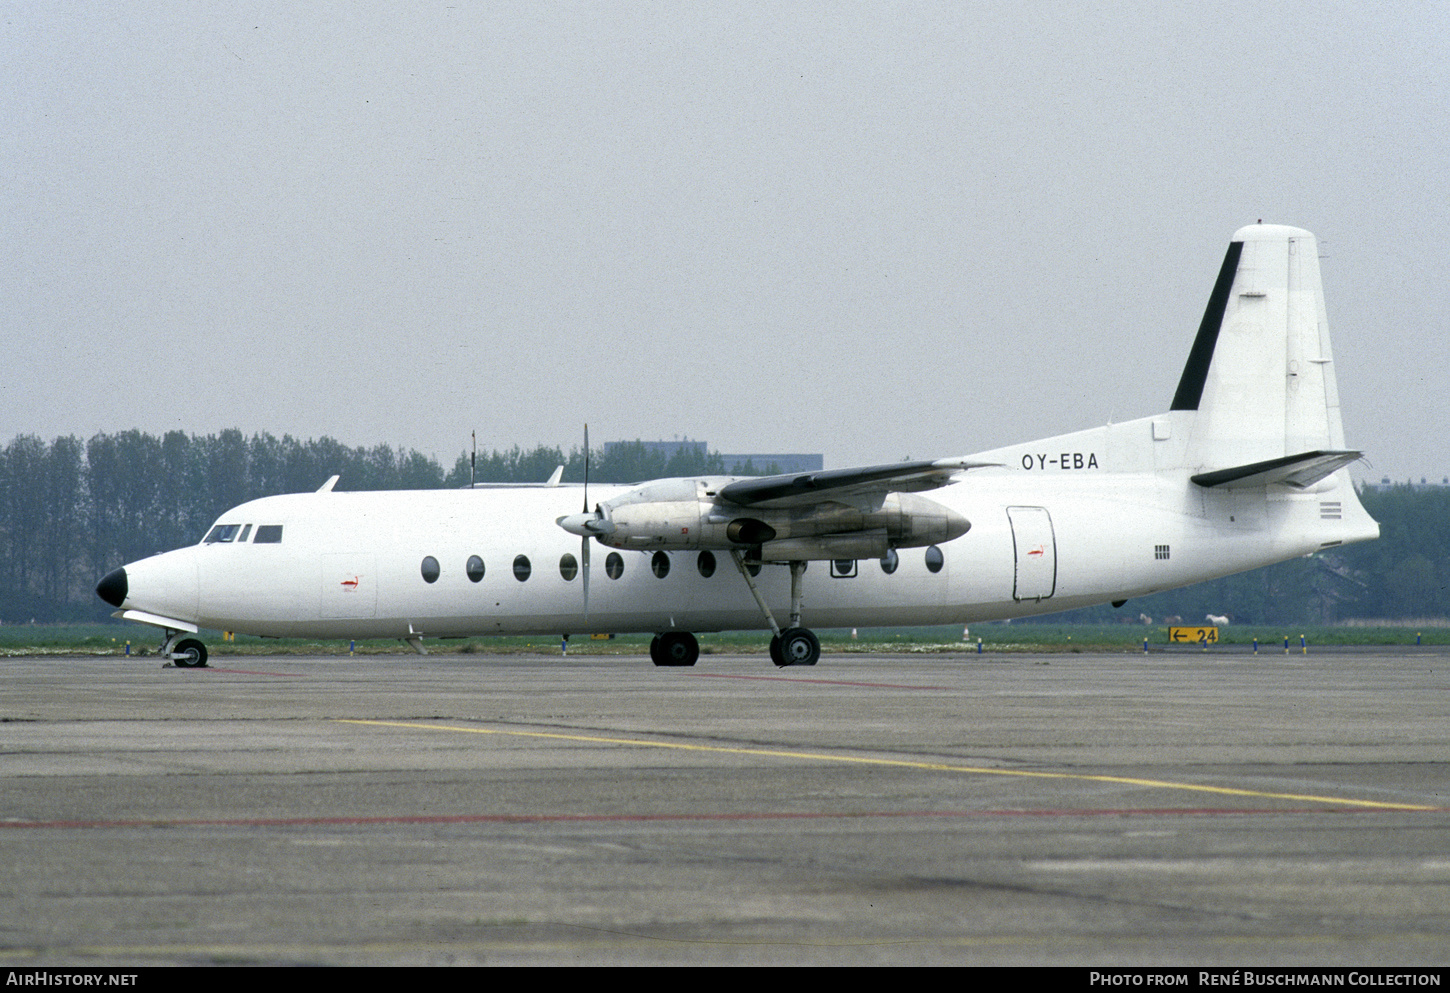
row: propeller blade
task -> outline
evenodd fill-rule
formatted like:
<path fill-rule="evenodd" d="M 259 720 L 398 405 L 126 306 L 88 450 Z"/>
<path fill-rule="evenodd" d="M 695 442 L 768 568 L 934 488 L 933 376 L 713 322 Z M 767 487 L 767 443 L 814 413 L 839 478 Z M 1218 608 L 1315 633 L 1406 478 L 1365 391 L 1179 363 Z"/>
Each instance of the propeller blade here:
<path fill-rule="evenodd" d="M 583 589 L 583 606 L 584 618 L 587 626 L 589 611 L 590 554 L 590 538 L 586 536 L 581 539 L 581 557 Z"/>
<path fill-rule="evenodd" d="M 589 611 L 590 551 L 590 538 L 587 532 L 582 534 L 581 541 L 581 566 L 583 571 L 582 580 L 584 618 L 587 626 Z M 588 496 L 589 462 L 589 449 L 588 428 L 587 421 L 584 425 L 584 458 L 583 513 L 587 515 L 589 511 Z"/>

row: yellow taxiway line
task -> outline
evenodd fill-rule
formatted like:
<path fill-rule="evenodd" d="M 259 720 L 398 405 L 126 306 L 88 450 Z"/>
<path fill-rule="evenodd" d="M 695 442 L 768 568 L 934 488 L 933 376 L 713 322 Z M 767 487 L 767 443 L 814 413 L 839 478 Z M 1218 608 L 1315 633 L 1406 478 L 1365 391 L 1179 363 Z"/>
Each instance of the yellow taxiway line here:
<path fill-rule="evenodd" d="M 534 738 L 597 744 L 664 749 L 704 753 L 741 755 L 809 761 L 856 764 L 971 774 L 1102 782 L 1242 797 L 1296 801 L 1384 810 L 1433 811 L 1441 809 L 1435 806 L 1384 802 L 1305 794 L 1283 793 L 1110 775 L 1005 769 L 893 758 L 881 758 L 778 749 L 709 745 L 591 735 L 358 719 L 338 719 L 338 723 L 471 734 Z"/>

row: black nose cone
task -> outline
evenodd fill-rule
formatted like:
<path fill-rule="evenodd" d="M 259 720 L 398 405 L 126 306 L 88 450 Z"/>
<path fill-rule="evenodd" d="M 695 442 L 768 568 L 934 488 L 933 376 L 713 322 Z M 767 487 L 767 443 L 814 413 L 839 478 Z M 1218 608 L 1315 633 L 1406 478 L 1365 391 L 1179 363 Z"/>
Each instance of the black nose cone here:
<path fill-rule="evenodd" d="M 128 594 L 128 585 L 126 573 L 124 568 L 118 568 L 107 574 L 97 585 L 96 592 L 102 600 L 115 607 L 120 607 Z"/>

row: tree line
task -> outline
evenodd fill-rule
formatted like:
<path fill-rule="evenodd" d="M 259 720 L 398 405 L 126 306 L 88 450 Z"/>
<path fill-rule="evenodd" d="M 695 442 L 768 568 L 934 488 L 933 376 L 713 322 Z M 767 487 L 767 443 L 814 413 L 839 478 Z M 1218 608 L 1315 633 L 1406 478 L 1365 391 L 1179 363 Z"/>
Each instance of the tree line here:
<path fill-rule="evenodd" d="M 433 457 L 385 445 L 350 448 L 329 437 L 305 440 L 230 430 L 203 436 L 174 431 L 158 436 L 134 430 L 88 438 L 17 436 L 0 451 L 0 622 L 102 619 L 110 612 L 92 592 L 97 579 L 120 564 L 198 541 L 217 516 L 232 506 L 266 495 L 315 490 L 332 475 L 339 475 L 338 490 L 427 489 L 491 482 L 543 482 L 562 464 L 566 482 L 584 479 L 584 450 L 542 446 L 461 453 L 448 471 Z M 1330 623 L 1349 617 L 1400 619 L 1450 617 L 1450 488 L 1399 486 L 1362 491 L 1361 500 L 1381 526 L 1381 540 L 1137 600 L 1117 612 L 1105 606 L 1071 613 L 1071 620 L 1096 621 L 1174 616 L 1196 623 L 1205 613 L 1228 614 L 1238 623 Z M 672 458 L 637 441 L 589 452 L 590 481 L 619 483 L 709 473 L 752 474 L 756 467 L 723 466 L 720 454 L 684 446 Z"/>

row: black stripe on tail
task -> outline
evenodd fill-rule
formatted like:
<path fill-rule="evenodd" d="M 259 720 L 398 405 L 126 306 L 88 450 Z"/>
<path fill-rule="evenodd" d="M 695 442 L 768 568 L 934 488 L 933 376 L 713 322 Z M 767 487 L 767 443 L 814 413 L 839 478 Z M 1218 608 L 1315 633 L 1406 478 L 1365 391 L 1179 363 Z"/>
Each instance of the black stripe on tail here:
<path fill-rule="evenodd" d="M 1231 242 L 1227 252 L 1170 408 L 1172 410 L 1197 410 L 1199 405 L 1233 282 L 1236 275 L 1243 246 L 1243 242 Z"/>

